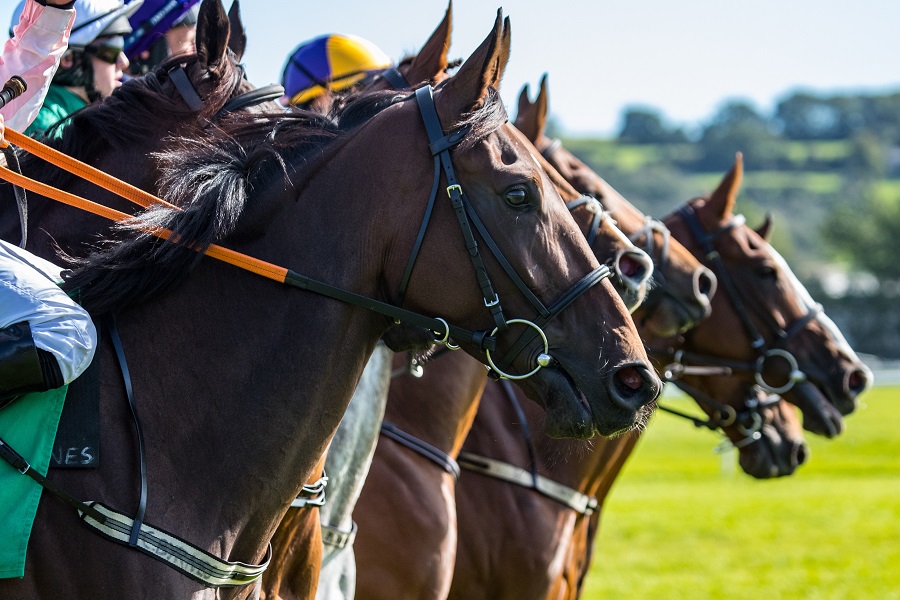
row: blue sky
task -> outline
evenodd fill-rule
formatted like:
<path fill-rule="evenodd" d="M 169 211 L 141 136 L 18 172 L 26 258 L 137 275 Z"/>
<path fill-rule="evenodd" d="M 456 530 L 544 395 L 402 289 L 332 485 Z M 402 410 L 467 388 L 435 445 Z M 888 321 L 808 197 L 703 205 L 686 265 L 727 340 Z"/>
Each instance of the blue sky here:
<path fill-rule="evenodd" d="M 778 98 L 790 90 L 837 91 L 900 91 L 900 2 L 893 0 L 863 0 L 855 2 L 828 0 L 760 0 L 743 4 L 716 0 L 509 0 L 502 3 L 483 0 L 455 0 L 452 57 L 467 57 L 487 34 L 500 5 L 512 23 L 512 57 L 500 92 L 513 113 L 520 88 L 527 83 L 534 89 L 544 71 L 549 74 L 551 112 L 568 134 L 615 134 L 625 105 L 656 106 L 672 123 L 694 123 L 709 118 L 725 98 L 749 99 L 760 111 L 770 111 Z M 439 22 L 447 5 L 443 0 L 244 0 L 241 6 L 249 40 L 245 61 L 251 81 L 259 85 L 277 81 L 287 55 L 303 40 L 328 32 L 352 33 L 372 40 L 394 59 L 418 50 Z M 7 23 L 15 0 L 0 0 L 0 17 Z"/>

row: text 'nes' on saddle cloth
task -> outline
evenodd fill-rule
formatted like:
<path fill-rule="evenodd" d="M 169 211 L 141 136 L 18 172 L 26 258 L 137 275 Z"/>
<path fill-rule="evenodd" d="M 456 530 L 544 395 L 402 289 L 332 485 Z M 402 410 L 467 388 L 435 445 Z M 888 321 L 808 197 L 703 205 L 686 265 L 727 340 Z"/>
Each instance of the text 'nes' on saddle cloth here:
<path fill-rule="evenodd" d="M 47 474 L 55 437 L 67 390 L 66 386 L 49 391 L 22 396 L 0 411 L 0 437 L 28 461 L 32 468 L 43 475 Z M 0 460 L 0 578 L 20 578 L 24 576 L 26 550 L 37 508 L 43 488 L 31 478 L 23 475 L 5 461 Z"/>

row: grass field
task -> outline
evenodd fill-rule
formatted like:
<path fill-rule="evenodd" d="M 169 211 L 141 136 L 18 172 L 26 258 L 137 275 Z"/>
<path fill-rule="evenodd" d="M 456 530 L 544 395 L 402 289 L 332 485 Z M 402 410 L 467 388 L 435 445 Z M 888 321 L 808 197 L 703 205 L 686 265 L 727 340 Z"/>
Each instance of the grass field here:
<path fill-rule="evenodd" d="M 753 480 L 741 473 L 732 452 L 721 457 L 710 452 L 719 438 L 670 415 L 657 415 L 613 490 L 605 506 L 595 556 L 584 599 L 708 599 L 749 600 L 900 599 L 900 386 L 874 388 L 862 398 L 865 407 L 848 418 L 846 432 L 834 441 L 807 435 L 812 457 L 792 477 L 766 481 Z M 690 406 L 689 400 L 675 400 L 677 405 Z"/>

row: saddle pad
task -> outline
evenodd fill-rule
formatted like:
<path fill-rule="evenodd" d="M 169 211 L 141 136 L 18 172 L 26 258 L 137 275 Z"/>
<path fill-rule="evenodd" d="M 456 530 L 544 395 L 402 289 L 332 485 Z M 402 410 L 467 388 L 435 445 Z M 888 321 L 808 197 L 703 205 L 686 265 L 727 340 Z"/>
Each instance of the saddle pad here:
<path fill-rule="evenodd" d="M 67 386 L 46 392 L 30 394 L 19 398 L 0 412 L 0 435 L 6 443 L 26 459 L 36 471 L 46 476 L 58 424 L 65 398 Z M 20 578 L 24 576 L 26 550 L 37 508 L 43 488 L 31 478 L 21 474 L 5 461 L 0 460 L 0 550 L 0 578 Z"/>

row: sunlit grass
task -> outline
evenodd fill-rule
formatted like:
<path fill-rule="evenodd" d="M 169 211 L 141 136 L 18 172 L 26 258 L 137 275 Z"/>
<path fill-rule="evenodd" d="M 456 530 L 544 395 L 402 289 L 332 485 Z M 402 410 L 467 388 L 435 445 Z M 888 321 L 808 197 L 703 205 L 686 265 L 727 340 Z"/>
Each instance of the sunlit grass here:
<path fill-rule="evenodd" d="M 656 417 L 605 505 L 593 565 L 583 598 L 692 599 L 899 599 L 900 591 L 900 387 L 882 387 L 869 392 L 863 397 L 865 408 L 848 418 L 845 435 L 831 441 L 807 435 L 812 458 L 792 477 L 760 482 L 741 474 L 731 453 L 725 461 L 710 451 L 718 439 L 708 432 L 696 430 L 686 421 L 662 414 Z"/>

